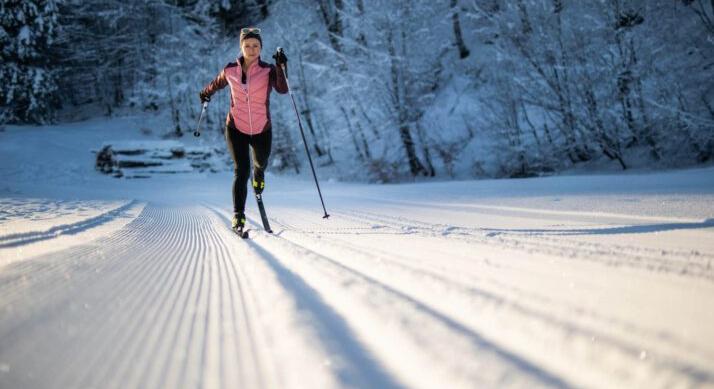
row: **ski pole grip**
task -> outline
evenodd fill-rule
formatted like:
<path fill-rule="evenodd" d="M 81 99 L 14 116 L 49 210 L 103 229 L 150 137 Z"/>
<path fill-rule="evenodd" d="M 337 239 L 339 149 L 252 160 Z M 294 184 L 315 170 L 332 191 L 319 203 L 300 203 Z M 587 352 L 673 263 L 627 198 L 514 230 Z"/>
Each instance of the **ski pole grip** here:
<path fill-rule="evenodd" d="M 285 55 L 284 54 L 284 50 L 283 48 L 278 46 L 276 50 L 277 53 Z M 287 73 L 285 64 L 282 64 L 280 65 L 284 73 L 286 78 L 287 78 Z"/>

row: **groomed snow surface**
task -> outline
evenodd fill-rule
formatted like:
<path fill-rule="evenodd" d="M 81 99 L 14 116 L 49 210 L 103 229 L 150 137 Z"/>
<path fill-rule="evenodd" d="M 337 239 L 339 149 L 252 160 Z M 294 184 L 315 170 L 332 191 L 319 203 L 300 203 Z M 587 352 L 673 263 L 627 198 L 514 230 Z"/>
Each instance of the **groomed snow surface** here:
<path fill-rule="evenodd" d="M 380 388 L 625 387 L 660 388 L 714 387 L 714 168 L 656 173 L 581 175 L 517 180 L 490 180 L 392 185 L 341 184 L 323 176 L 322 187 L 331 218 L 325 221 L 311 177 L 268 176 L 265 200 L 274 235 L 262 231 L 254 200 L 248 197 L 249 240 L 241 240 L 230 231 L 230 174 L 185 174 L 127 181 L 94 173 L 92 150 L 133 125 L 128 119 L 41 128 L 11 127 L 0 133 L 0 388 Z"/>

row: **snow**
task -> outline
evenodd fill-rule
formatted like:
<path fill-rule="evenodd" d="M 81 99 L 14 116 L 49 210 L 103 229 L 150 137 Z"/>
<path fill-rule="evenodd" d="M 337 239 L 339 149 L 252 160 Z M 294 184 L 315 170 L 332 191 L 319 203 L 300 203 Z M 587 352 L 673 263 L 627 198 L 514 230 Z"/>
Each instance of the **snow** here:
<path fill-rule="evenodd" d="M 28 44 L 30 39 L 31 34 L 30 31 L 29 27 L 25 25 L 21 27 L 20 31 L 18 34 L 18 40 L 24 44 Z"/>
<path fill-rule="evenodd" d="M 41 127 L 8 126 L 0 138 L 0 387 L 102 387 L 109 388 L 164 387 L 369 388 L 576 387 L 713 387 L 714 377 L 714 168 L 658 172 L 638 171 L 625 174 L 579 174 L 527 179 L 435 182 L 393 185 L 346 184 L 322 177 L 321 186 L 330 218 L 325 220 L 311 176 L 268 176 L 264 197 L 274 234 L 263 233 L 254 200 L 247 199 L 250 240 L 240 240 L 229 230 L 232 177 L 226 172 L 159 175 L 143 180 L 117 179 L 94 171 L 94 151 L 107 141 L 128 142 L 145 136 L 133 129 L 153 124 L 139 117 Z M 174 142 L 187 149 L 201 144 L 202 139 L 185 137 Z M 152 144 L 148 137 L 136 144 Z"/>

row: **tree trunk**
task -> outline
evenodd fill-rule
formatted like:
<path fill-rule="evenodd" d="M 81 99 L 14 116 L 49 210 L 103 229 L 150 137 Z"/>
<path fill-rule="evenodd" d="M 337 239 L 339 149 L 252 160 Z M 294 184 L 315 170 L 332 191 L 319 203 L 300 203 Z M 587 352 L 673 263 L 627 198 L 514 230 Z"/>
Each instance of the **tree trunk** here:
<path fill-rule="evenodd" d="M 641 130 L 642 136 L 650 148 L 651 155 L 656 160 L 661 160 L 661 152 L 653 134 L 653 127 L 650 122 L 647 112 L 644 97 L 641 78 L 639 74 L 636 74 L 633 79 L 638 105 L 643 123 Z M 630 45 L 631 59 L 634 66 L 637 67 L 637 57 L 634 44 L 631 40 Z"/>
<path fill-rule="evenodd" d="M 426 169 L 425 174 L 431 177 L 435 177 L 435 169 L 433 165 L 430 151 L 429 146 L 425 138 L 423 127 L 417 122 L 416 124 L 418 136 L 422 146 L 422 151 L 424 155 L 424 158 L 426 162 Z"/>
<path fill-rule="evenodd" d="M 397 58 L 395 46 L 391 31 L 388 31 L 387 36 L 391 75 L 392 87 L 392 102 L 398 117 L 398 127 L 401 140 L 409 163 L 410 171 L 413 176 L 426 173 L 426 170 L 417 156 L 414 142 L 410 131 L 410 127 L 408 123 L 408 112 L 403 103 L 404 81 L 401 75 L 401 61 Z"/>
<path fill-rule="evenodd" d="M 452 21 L 455 38 L 455 45 L 458 49 L 460 58 L 463 59 L 469 56 L 470 52 L 466 46 L 463 39 L 462 31 L 460 26 L 460 22 L 458 8 L 458 0 L 451 0 L 452 16 Z"/>
<path fill-rule="evenodd" d="M 307 83 L 304 72 L 304 68 L 301 53 L 298 60 L 298 67 L 299 71 L 300 83 L 303 87 L 303 92 L 301 95 L 303 109 L 300 113 L 305 119 L 309 131 L 312 136 L 313 142 L 313 147 L 318 157 L 322 157 L 325 153 L 319 145 L 318 138 L 314 127 L 310 105 L 308 98 L 309 94 L 309 90 L 307 88 Z"/>
<path fill-rule="evenodd" d="M 531 121 L 527 112 L 525 104 L 522 99 L 520 100 L 521 104 L 521 109 L 523 113 L 524 118 L 530 129 L 537 146 L 541 146 L 541 142 L 536 130 L 536 128 Z"/>
<path fill-rule="evenodd" d="M 361 149 L 359 143 L 357 139 L 356 132 L 353 130 L 352 125 L 346 110 L 343 106 L 340 106 L 340 109 L 343 115 L 348 128 L 353 145 L 357 154 L 359 158 L 362 162 L 366 162 L 367 159 L 366 156 Z"/>
<path fill-rule="evenodd" d="M 343 4 L 342 0 L 319 0 L 319 6 L 320 12 L 328 32 L 328 38 L 333 49 L 339 53 L 341 53 L 342 49 L 340 41 L 343 36 L 343 29 L 341 17 L 341 13 L 343 9 Z"/>
<path fill-rule="evenodd" d="M 357 10 L 358 12 L 357 17 L 361 20 L 364 14 L 364 1 L 362 0 L 357 0 L 356 3 Z M 366 47 L 366 38 L 364 33 L 362 29 L 360 28 L 356 41 L 361 45 Z"/>
<path fill-rule="evenodd" d="M 580 145 L 578 141 L 579 132 L 572 106 L 572 99 L 569 92 L 570 80 L 568 70 L 569 65 L 563 40 L 561 12 L 563 8 L 563 3 L 559 0 L 554 0 L 553 3 L 556 15 L 557 29 L 558 46 L 560 53 L 560 62 L 559 66 L 562 68 L 562 75 L 557 71 L 558 63 L 553 68 L 553 73 L 556 78 L 557 92 L 564 125 L 567 129 L 568 137 L 571 143 L 570 147 L 578 160 L 583 162 L 592 159 L 586 144 Z"/>
<path fill-rule="evenodd" d="M 370 153 L 369 143 L 368 143 L 360 122 L 358 121 L 356 124 L 357 129 L 364 147 L 365 156 L 366 156 L 368 160 L 372 159 L 371 151 Z M 352 115 L 356 117 L 356 114 L 353 107 L 352 111 Z"/>
<path fill-rule="evenodd" d="M 586 104 L 586 111 L 588 114 L 588 123 L 593 132 L 597 134 L 599 143 L 604 155 L 613 160 L 617 160 L 620 164 L 623 170 L 628 169 L 623 159 L 621 150 L 620 141 L 617 137 L 612 137 L 606 132 L 605 127 L 600 115 L 595 94 L 592 88 L 593 82 L 587 78 L 583 93 Z"/>

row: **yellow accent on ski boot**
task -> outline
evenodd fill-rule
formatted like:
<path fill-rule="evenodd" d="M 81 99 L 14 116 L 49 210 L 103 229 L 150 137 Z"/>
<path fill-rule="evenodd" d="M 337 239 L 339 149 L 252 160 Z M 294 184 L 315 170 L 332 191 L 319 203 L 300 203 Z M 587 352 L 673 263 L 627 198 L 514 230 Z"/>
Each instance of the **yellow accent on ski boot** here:
<path fill-rule="evenodd" d="M 265 182 L 263 178 L 263 180 L 259 180 L 253 179 L 252 181 L 252 185 L 254 190 L 256 194 L 262 194 L 263 191 L 265 187 Z"/>
<path fill-rule="evenodd" d="M 234 215 L 231 223 L 232 229 L 236 230 L 236 229 L 240 228 L 242 230 L 245 225 L 245 220 L 246 222 L 245 216 L 243 213 L 239 213 Z"/>

